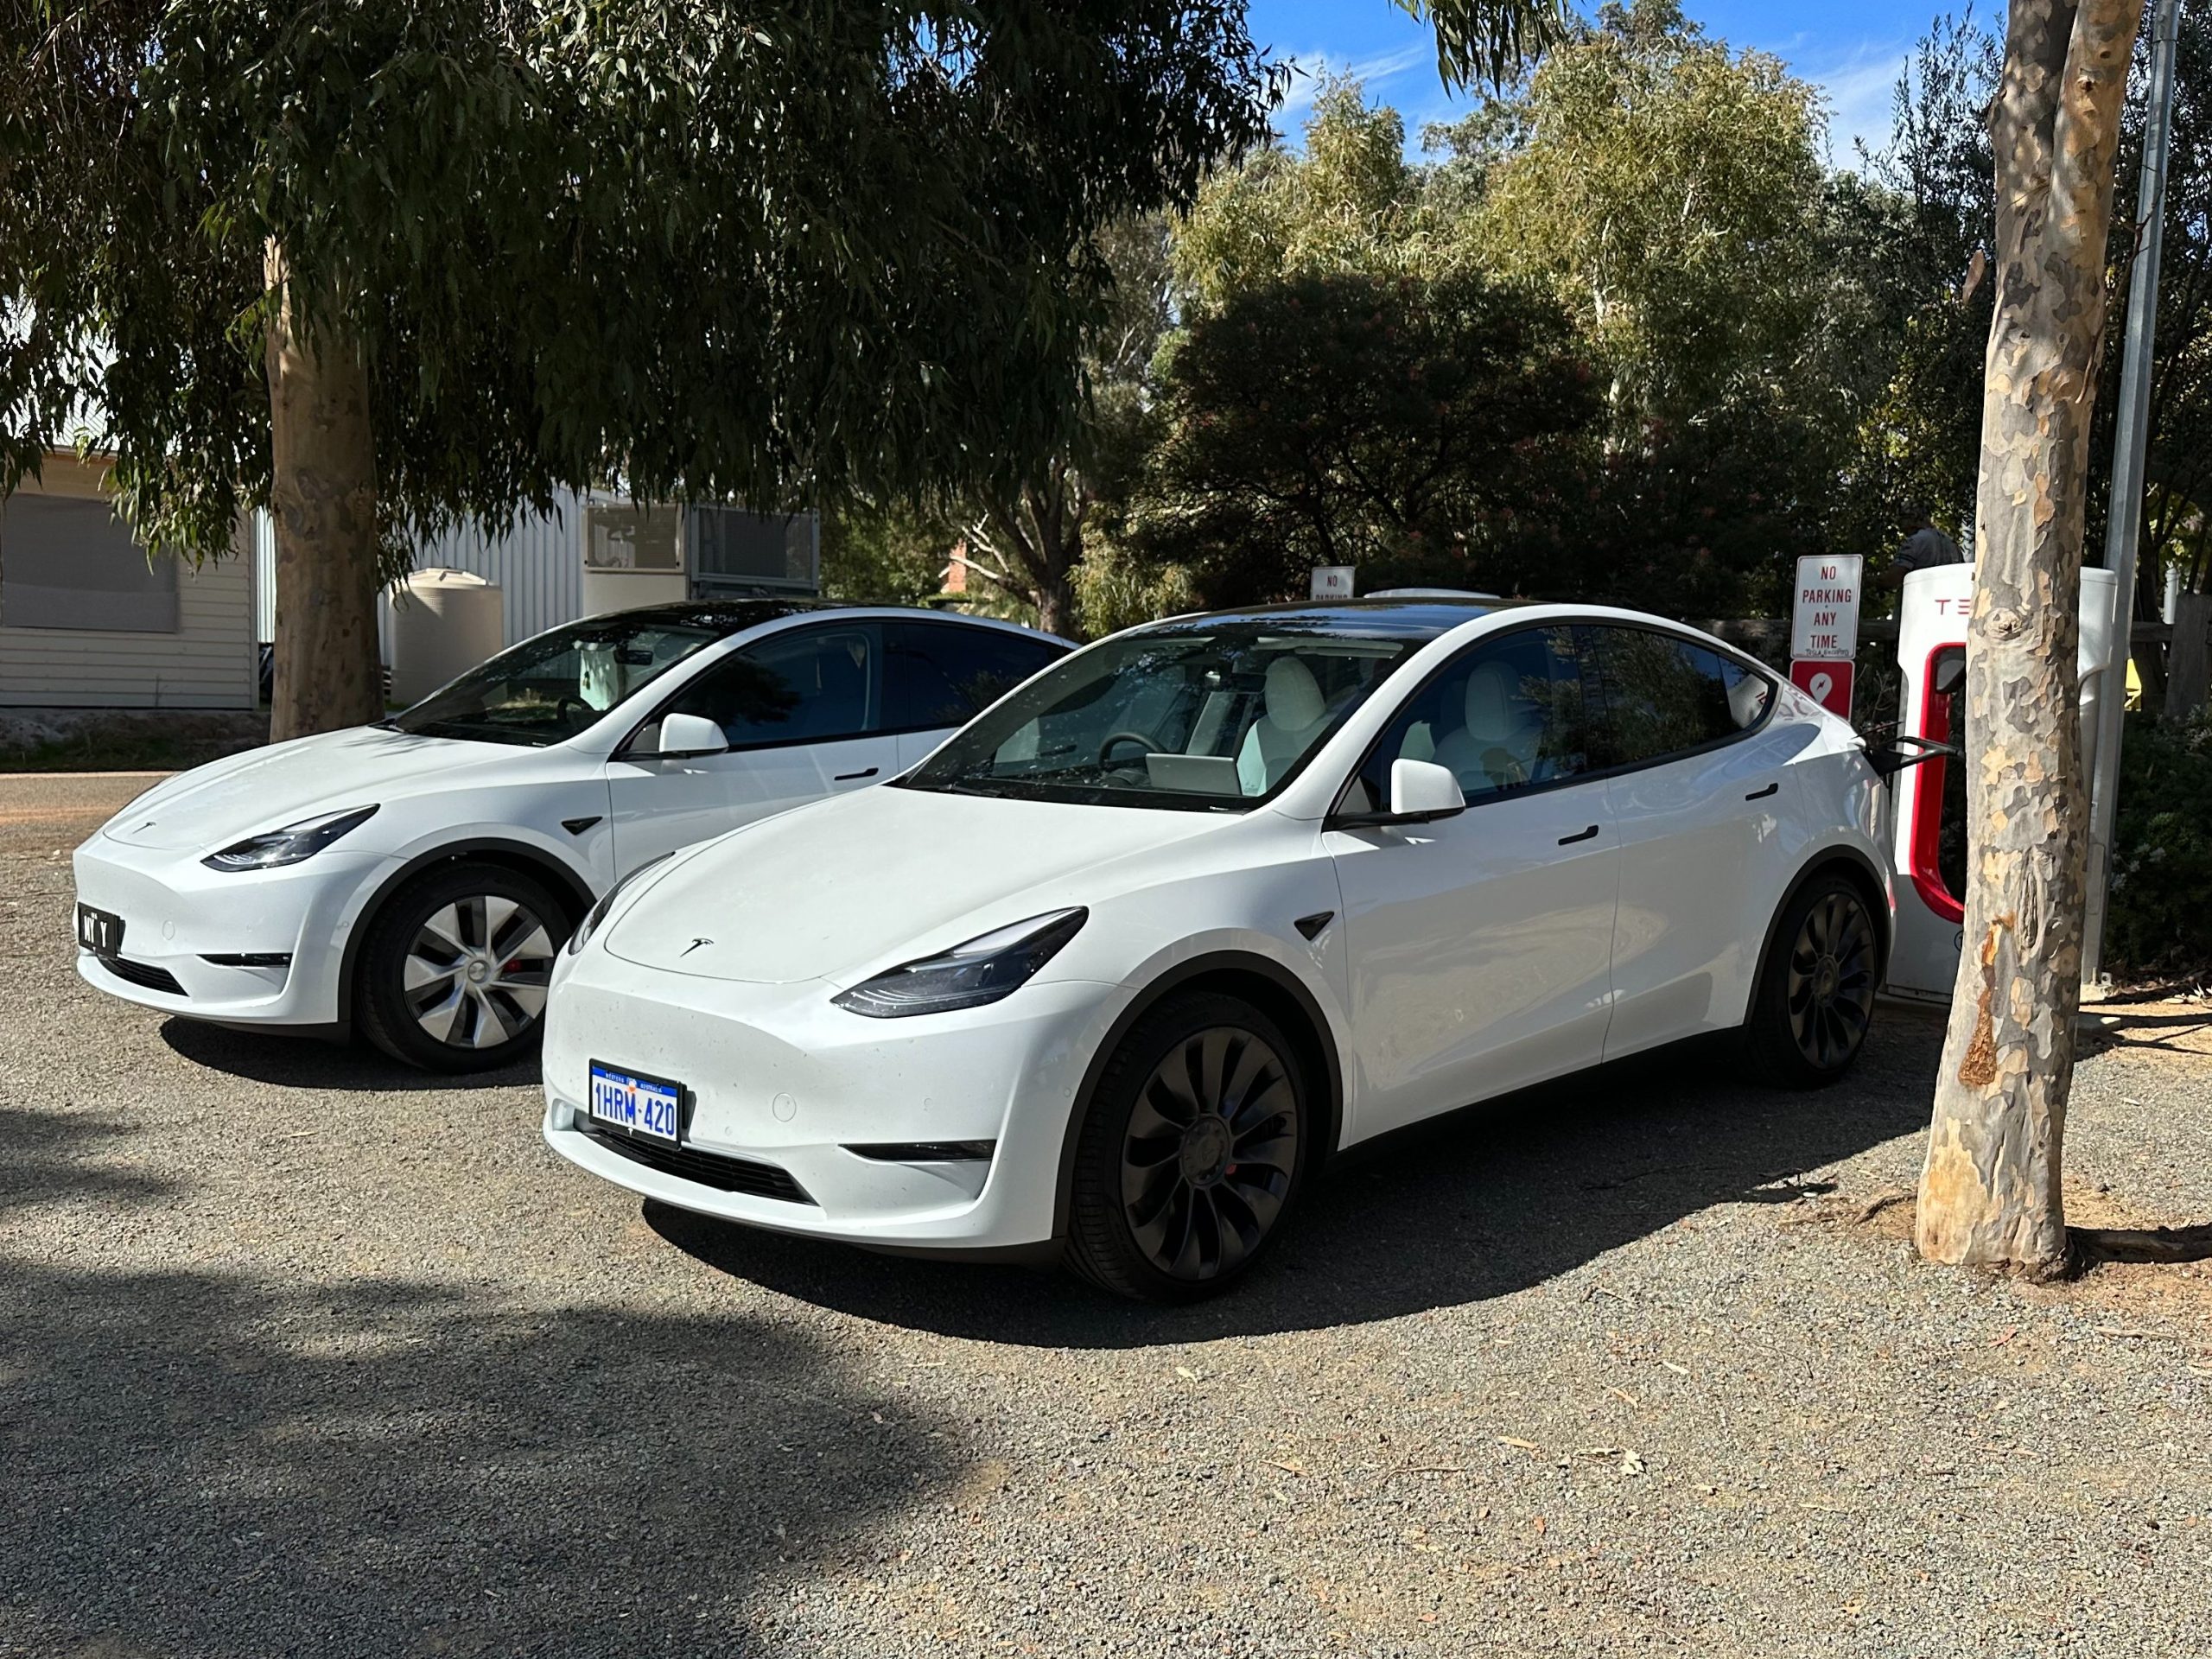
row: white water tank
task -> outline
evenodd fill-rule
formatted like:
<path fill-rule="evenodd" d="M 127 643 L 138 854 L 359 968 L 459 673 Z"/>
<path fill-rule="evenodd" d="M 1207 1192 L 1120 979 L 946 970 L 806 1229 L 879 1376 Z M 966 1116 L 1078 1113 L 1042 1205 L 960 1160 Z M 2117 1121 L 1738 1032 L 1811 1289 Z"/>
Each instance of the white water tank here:
<path fill-rule="evenodd" d="M 415 570 L 391 593 L 390 642 L 393 700 L 401 706 L 411 705 L 501 651 L 505 639 L 503 594 L 499 586 L 468 571 L 434 568 Z"/>

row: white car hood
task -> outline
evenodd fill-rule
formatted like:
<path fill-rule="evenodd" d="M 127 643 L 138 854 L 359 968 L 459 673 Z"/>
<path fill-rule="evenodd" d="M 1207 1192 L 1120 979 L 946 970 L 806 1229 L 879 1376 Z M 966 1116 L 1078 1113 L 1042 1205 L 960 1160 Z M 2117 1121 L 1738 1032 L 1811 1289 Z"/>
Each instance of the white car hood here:
<path fill-rule="evenodd" d="M 179 850 L 219 846 L 330 810 L 383 803 L 461 770 L 497 763 L 505 758 L 494 746 L 361 727 L 317 735 L 245 752 L 180 774 L 138 798 L 103 828 L 108 837 L 134 846 Z"/>
<path fill-rule="evenodd" d="M 1012 800 L 887 786 L 829 798 L 734 832 L 678 862 L 618 917 L 605 938 L 608 954 L 639 965 L 702 977 L 774 984 L 824 978 L 841 984 L 897 950 L 907 957 L 936 951 L 1046 910 L 1090 902 L 1119 881 L 1107 867 L 1236 823 L 1236 818 L 1205 813 Z"/>

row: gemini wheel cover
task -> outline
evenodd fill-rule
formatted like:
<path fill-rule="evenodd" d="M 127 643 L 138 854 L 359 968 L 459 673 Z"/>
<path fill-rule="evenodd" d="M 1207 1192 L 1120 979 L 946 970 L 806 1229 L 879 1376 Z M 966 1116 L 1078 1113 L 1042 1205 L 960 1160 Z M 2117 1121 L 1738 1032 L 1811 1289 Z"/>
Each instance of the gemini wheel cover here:
<path fill-rule="evenodd" d="M 464 1049 L 492 1048 L 526 1033 L 543 1014 L 556 952 L 553 940 L 540 918 L 518 901 L 497 893 L 463 897 L 433 912 L 419 927 L 403 965 L 403 995 L 408 1010 L 425 1033 L 442 1044 Z"/>
<path fill-rule="evenodd" d="M 1296 1165 L 1300 1129 L 1298 1102 L 1286 1067 L 1273 1048 L 1250 1031 L 1212 1027 L 1185 1038 L 1165 1057 L 1140 1090 L 1123 1145 L 1121 1182 L 1123 1212 L 1136 1246 L 1153 1266 L 1177 1281 L 1204 1281 L 1235 1269 L 1258 1248 L 1281 1211 Z"/>
<path fill-rule="evenodd" d="M 1824 1071 L 1839 1068 L 1853 1056 L 1868 1029 L 1874 996 L 1876 942 L 1872 925 L 1863 905 L 1849 893 L 1832 892 L 1815 901 L 1791 945 L 1787 966 L 1786 1003 L 1793 1036 L 1802 1057 Z"/>

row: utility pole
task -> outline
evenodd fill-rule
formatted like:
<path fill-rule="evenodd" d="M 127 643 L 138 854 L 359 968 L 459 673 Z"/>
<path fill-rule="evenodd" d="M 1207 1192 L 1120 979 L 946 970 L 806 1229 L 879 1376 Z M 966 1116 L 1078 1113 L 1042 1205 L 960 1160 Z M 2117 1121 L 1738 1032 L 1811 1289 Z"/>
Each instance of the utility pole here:
<path fill-rule="evenodd" d="M 2114 664 L 2101 690 L 2090 795 L 2092 816 L 2082 976 L 2085 993 L 2094 996 L 2101 977 L 2125 702 L 2142 516 L 2164 213 L 2177 48 L 2178 0 L 2158 0 L 2152 27 L 2149 99 L 2137 214 L 2139 242 L 2133 267 L 2109 502 L 2105 565 L 2117 573 Z"/>

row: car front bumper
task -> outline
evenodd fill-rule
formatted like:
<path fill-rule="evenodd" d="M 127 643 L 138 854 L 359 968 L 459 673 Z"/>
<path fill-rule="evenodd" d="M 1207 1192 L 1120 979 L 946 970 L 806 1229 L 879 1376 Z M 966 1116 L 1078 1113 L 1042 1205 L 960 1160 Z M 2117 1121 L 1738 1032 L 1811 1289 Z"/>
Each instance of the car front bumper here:
<path fill-rule="evenodd" d="M 1053 1238 L 1063 1148 L 1085 1070 L 1128 995 L 1122 988 L 1084 981 L 1029 984 L 997 1004 L 945 1014 L 874 1020 L 832 1006 L 835 988 L 820 981 L 769 986 L 642 970 L 589 950 L 557 978 L 548 1009 L 543 1053 L 546 1142 L 577 1166 L 637 1193 L 689 1210 L 783 1232 L 896 1249 L 954 1251 L 1018 1250 Z M 593 1061 L 677 1083 L 685 1090 L 684 1153 L 766 1167 L 796 1184 L 800 1198 L 723 1188 L 683 1173 L 684 1158 L 641 1161 L 591 1129 L 585 1104 Z M 991 1142 L 988 1159 L 865 1156 L 851 1147 L 942 1146 L 954 1142 Z"/>
<path fill-rule="evenodd" d="M 122 918 L 124 933 L 118 962 L 111 963 L 79 946 L 79 976 L 99 989 L 149 1007 L 219 1022 L 320 1027 L 342 1023 L 341 982 L 346 945 L 363 896 L 395 862 L 377 855 L 329 849 L 298 864 L 269 870 L 232 873 L 210 870 L 192 852 L 133 847 L 100 833 L 76 849 L 73 861 L 77 901 Z M 242 966 L 211 958 L 282 956 L 287 962 Z"/>

